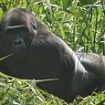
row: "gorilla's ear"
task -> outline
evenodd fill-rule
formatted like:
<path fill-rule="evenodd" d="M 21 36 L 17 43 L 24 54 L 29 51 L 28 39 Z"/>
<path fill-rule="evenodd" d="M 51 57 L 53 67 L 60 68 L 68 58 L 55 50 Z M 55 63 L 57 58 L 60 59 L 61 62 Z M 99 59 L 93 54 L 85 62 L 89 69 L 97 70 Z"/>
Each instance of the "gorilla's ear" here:
<path fill-rule="evenodd" d="M 1 32 L 1 22 L 0 24 L 0 34 Z"/>
<path fill-rule="evenodd" d="M 1 40 L 2 28 L 2 24 L 0 22 L 0 38 Z"/>
<path fill-rule="evenodd" d="M 0 24 L 0 34 L 1 32 L 1 22 Z"/>
<path fill-rule="evenodd" d="M 1 22 L 0 24 L 0 50 L 1 48 Z"/>
<path fill-rule="evenodd" d="M 37 25 L 36 23 L 35 23 L 31 23 L 34 30 L 35 29 L 36 31 Z"/>
<path fill-rule="evenodd" d="M 36 31 L 37 27 L 37 24 L 35 23 L 31 23 L 32 28 L 31 31 L 34 31 L 35 34 L 37 34 L 37 29 Z"/>

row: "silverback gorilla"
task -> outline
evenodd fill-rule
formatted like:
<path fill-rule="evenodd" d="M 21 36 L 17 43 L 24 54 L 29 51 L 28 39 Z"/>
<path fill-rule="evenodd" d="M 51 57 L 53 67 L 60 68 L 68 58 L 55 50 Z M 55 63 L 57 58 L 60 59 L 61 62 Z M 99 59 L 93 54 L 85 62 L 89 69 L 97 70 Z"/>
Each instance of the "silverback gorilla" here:
<path fill-rule="evenodd" d="M 53 34 L 30 12 L 22 8 L 14 8 L 5 13 L 1 21 L 0 30 L 0 52 L 2 56 L 7 55 L 12 53 L 13 55 L 10 57 L 2 61 L 1 72 L 16 77 L 26 79 L 59 79 L 57 80 L 42 82 L 37 84 L 40 88 L 61 98 L 67 101 L 71 101 L 72 100 L 78 95 L 85 96 L 92 92 L 94 89 L 99 90 L 104 89 L 104 84 L 105 76 L 104 78 L 105 58 L 103 57 L 102 57 L 91 55 L 84 57 L 80 56 L 84 54 L 77 53 L 77 57 L 76 55 L 72 50 L 72 49 L 67 46 L 63 40 Z M 81 59 L 84 58 L 85 62 Z M 89 62 L 87 61 L 90 60 Z"/>

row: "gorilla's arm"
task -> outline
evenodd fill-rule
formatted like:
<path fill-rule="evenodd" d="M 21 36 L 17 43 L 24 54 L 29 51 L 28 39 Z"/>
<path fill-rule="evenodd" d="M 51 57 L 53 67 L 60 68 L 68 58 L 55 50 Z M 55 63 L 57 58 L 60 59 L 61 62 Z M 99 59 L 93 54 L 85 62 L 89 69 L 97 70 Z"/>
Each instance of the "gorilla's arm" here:
<path fill-rule="evenodd" d="M 94 73 L 98 75 L 101 74 L 102 77 L 102 74 L 105 75 L 105 56 L 94 54 L 96 53 L 86 53 L 76 52 L 76 54 L 79 60 L 85 68 L 86 70 Z"/>
<path fill-rule="evenodd" d="M 48 52 L 47 55 L 49 54 L 54 55 L 54 53 L 58 53 L 56 54 L 59 55 L 59 59 L 60 65 L 59 64 L 58 62 L 58 66 L 61 66 L 63 69 L 62 69 L 60 74 L 64 75 L 62 76 L 64 77 L 61 77 L 66 79 L 65 82 L 68 82 L 69 81 L 68 85 L 69 89 L 72 89 L 69 91 L 74 91 L 69 94 L 73 94 L 73 95 L 78 93 L 83 94 L 83 93 L 86 94 L 82 91 L 84 91 L 89 88 L 92 83 L 94 83 L 94 82 L 96 78 L 94 74 L 86 71 L 80 62 L 75 54 L 69 46 L 66 45 L 64 41 L 56 36 L 51 34 L 49 37 L 43 38 L 41 38 L 46 40 L 41 41 L 41 43 L 36 45 L 40 45 L 39 49 L 40 48 L 44 48 L 43 52 L 45 49 L 47 53 L 47 49 L 51 49 L 50 50 L 48 50 L 52 52 Z M 91 88 L 95 87 L 96 84 L 92 84 L 95 85 Z M 37 47 L 36 51 L 38 49 Z M 36 41 L 38 41 L 37 39 Z M 35 41 L 34 43 L 36 43 Z M 35 50 L 34 52 L 36 52 Z"/>

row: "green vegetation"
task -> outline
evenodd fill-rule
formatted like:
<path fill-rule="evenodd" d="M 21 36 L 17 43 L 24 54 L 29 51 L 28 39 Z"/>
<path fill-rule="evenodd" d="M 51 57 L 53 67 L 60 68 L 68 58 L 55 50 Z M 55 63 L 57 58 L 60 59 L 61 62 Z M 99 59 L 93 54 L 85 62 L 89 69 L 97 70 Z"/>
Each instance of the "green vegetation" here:
<path fill-rule="evenodd" d="M 105 2 L 104 0 L 80 0 L 80 2 L 77 0 L 0 0 L 0 19 L 1 19 L 4 12 L 11 8 L 16 7 L 22 7 L 26 8 L 30 10 L 42 21 L 46 24 L 51 31 L 62 38 L 74 51 L 89 52 L 93 52 L 103 54 L 105 55 L 105 4 L 104 6 Z M 35 84 L 38 81 L 32 80 L 22 80 L 6 76 L 1 73 L 0 76 L 0 105 L 63 105 L 64 103 L 63 101 L 52 95 L 48 94 L 45 92 L 37 88 Z M 102 92 L 98 94 L 94 93 L 90 96 L 86 98 L 83 99 L 79 97 L 79 98 L 69 105 L 104 105 L 105 103 L 105 93 L 103 92 Z"/>
<path fill-rule="evenodd" d="M 20 80 L 15 78 L 9 77 L 1 73 L 0 76 L 0 105 L 62 105 L 63 103 L 63 101 L 54 96 L 44 92 L 44 91 L 41 90 L 37 88 L 35 83 L 38 81 L 32 80 Z"/>

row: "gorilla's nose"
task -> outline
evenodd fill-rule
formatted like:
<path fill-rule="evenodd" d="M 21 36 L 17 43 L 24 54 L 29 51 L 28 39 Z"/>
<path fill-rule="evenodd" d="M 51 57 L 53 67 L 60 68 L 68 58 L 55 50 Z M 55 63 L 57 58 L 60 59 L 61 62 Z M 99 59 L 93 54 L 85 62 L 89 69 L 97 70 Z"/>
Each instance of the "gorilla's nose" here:
<path fill-rule="evenodd" d="M 21 45 L 22 44 L 22 40 L 15 40 L 14 43 L 14 45 Z"/>

